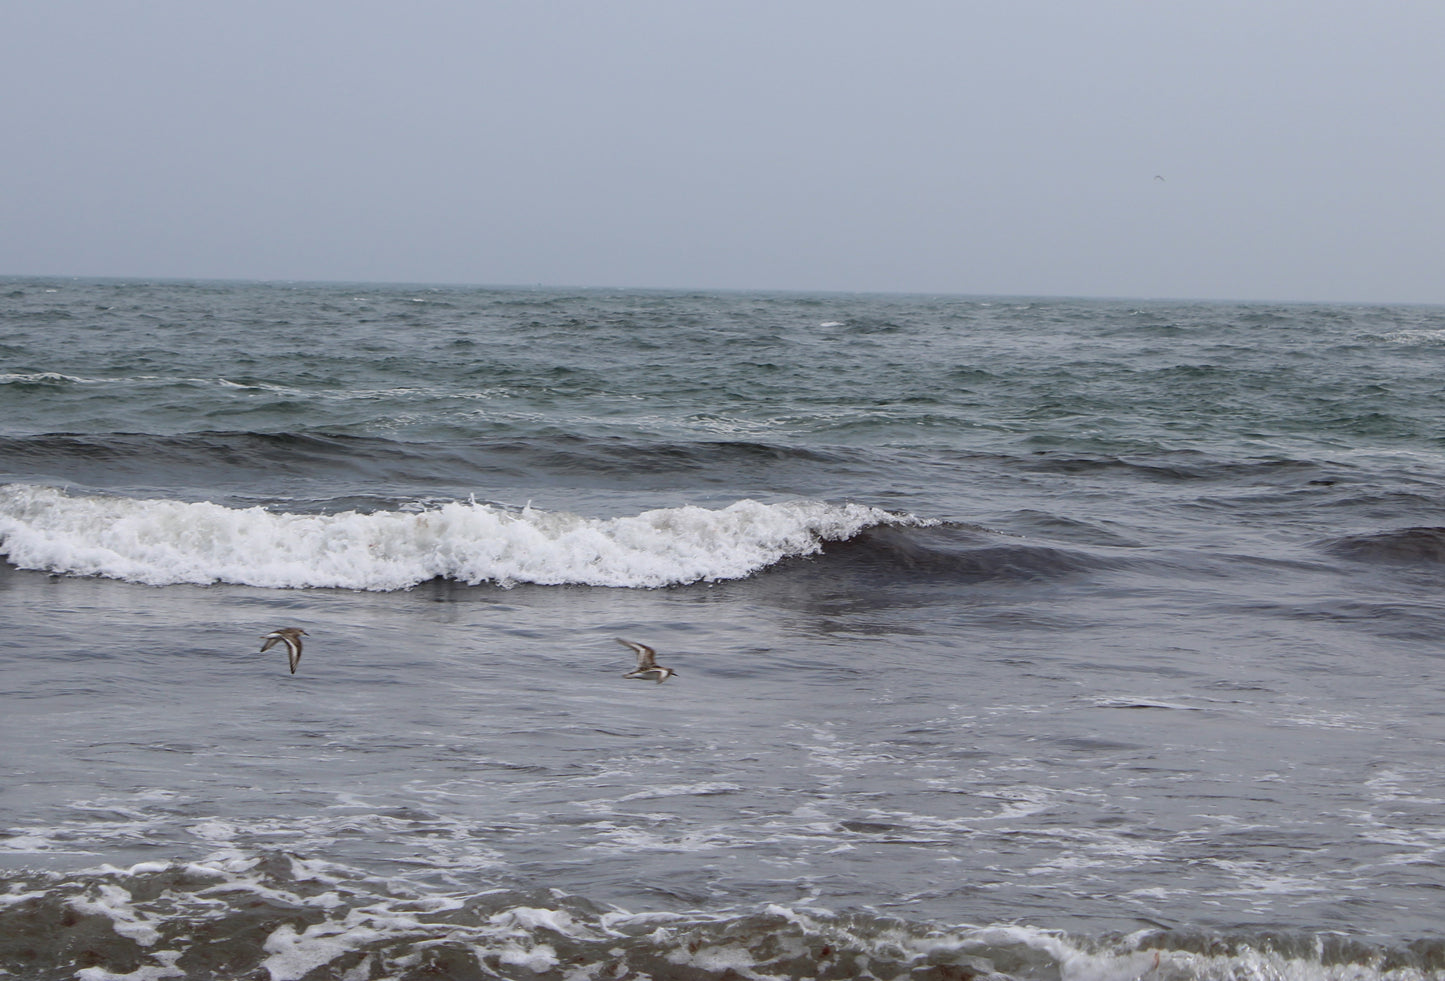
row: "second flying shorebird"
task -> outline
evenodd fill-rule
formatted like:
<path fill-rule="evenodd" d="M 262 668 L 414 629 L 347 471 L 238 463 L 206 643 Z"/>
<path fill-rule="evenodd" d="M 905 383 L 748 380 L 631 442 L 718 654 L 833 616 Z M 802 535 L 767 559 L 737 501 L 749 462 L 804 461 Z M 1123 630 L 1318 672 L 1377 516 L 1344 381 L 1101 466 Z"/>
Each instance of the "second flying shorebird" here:
<path fill-rule="evenodd" d="M 634 651 L 637 656 L 637 668 L 627 673 L 623 677 L 627 678 L 645 680 L 653 677 L 659 684 L 676 674 L 674 670 L 657 664 L 655 660 L 656 654 L 655 650 L 647 645 L 622 639 L 616 638 L 618 643 Z"/>
<path fill-rule="evenodd" d="M 302 642 L 299 638 L 303 635 L 307 635 L 304 629 L 289 627 L 275 630 L 261 637 L 265 642 L 261 650 L 262 654 L 279 642 L 285 642 L 288 651 L 290 670 L 292 674 L 296 673 L 297 668 L 302 652 Z"/>

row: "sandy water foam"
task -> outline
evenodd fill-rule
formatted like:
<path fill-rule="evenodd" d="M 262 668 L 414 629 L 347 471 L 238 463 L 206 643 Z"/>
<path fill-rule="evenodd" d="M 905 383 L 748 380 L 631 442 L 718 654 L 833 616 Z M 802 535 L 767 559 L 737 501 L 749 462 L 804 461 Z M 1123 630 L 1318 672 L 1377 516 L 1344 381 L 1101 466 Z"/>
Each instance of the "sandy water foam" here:
<path fill-rule="evenodd" d="M 1090 937 L 1018 924 L 939 924 L 773 903 L 752 909 L 706 912 L 631 911 L 599 906 L 554 890 L 522 893 L 503 889 L 427 894 L 332 863 L 285 854 L 222 850 L 197 862 L 106 866 L 77 872 L 9 875 L 0 894 L 0 969 L 30 977 L 79 977 L 94 981 L 210 976 L 255 976 L 286 981 L 318 976 L 345 978 L 528 978 L 543 975 L 570 978 L 900 978 L 921 981 L 1045 981 L 1435 981 L 1445 975 L 1445 952 L 1435 943 L 1382 947 L 1331 934 L 1199 933 L 1157 929 Z"/>
<path fill-rule="evenodd" d="M 1131 916 L 1110 930 L 1044 929 L 1023 906 L 1012 924 L 865 906 L 840 908 L 814 895 L 790 900 L 736 897 L 722 906 L 639 896 L 617 902 L 583 887 L 547 888 L 521 881 L 508 871 L 516 849 L 494 847 L 512 836 L 531 838 L 548 826 L 459 818 L 442 810 L 384 806 L 347 796 L 302 818 L 207 816 L 171 793 L 157 790 L 135 799 L 103 798 L 85 802 L 86 818 L 1 828 L 0 919 L 0 974 L 30 978 L 268 977 L 272 979 L 473 977 L 654 978 L 903 978 L 927 981 L 1443 981 L 1445 942 L 1406 935 L 1387 940 L 1331 931 L 1222 923 L 1211 929 L 1190 928 L 1170 917 Z M 649 802 L 637 827 L 657 820 L 656 801 L 731 795 L 738 785 L 719 781 L 664 782 L 654 788 L 612 795 L 613 804 Z M 1048 787 L 1022 791 L 994 815 L 1006 836 L 1034 834 L 1018 817 L 1033 814 L 1057 828 Z M 168 859 L 90 865 L 117 844 L 163 849 Z M 811 839 L 828 836 L 832 819 L 811 810 L 793 812 L 794 829 Z M 386 841 L 395 846 L 385 862 L 342 855 L 342 842 Z M 902 819 L 898 813 L 866 814 L 891 823 L 844 822 L 843 831 L 873 837 Z M 1078 898 L 1066 881 L 1053 882 L 1053 914 L 1066 913 Z M 1192 885 L 1152 857 L 1152 881 L 1186 889 Z M 987 875 L 959 864 L 949 886 L 982 885 Z M 622 810 L 599 800 L 587 808 L 603 824 L 622 818 Z M 655 841 L 610 843 L 619 850 L 657 847 Z M 915 813 L 905 824 L 920 829 L 937 818 Z M 969 834 L 974 850 L 990 851 L 986 836 Z M 1387 794 L 1409 775 L 1395 773 L 1380 790 Z M 97 856 L 67 869 L 65 855 Z M 1259 888 L 1261 869 L 1241 871 Z M 849 746 L 831 745 L 845 764 Z"/>

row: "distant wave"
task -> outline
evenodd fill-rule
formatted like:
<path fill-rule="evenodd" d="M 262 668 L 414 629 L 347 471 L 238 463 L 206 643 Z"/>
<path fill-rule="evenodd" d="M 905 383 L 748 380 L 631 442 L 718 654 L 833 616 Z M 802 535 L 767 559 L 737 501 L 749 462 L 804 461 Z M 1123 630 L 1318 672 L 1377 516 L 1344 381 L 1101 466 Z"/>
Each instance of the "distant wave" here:
<path fill-rule="evenodd" d="M 879 523 L 843 540 L 825 545 L 826 576 L 853 575 L 869 577 L 881 582 L 950 583 L 1045 580 L 1104 569 L 1122 564 L 1123 560 L 1102 550 L 1068 549 L 1002 535 L 969 525 L 932 523 L 925 527 Z"/>
<path fill-rule="evenodd" d="M 826 542 L 846 540 L 873 526 L 926 524 L 925 520 L 861 505 L 804 501 L 770 504 L 744 499 L 722 509 L 682 506 L 605 519 L 528 508 L 515 510 L 473 501 L 368 513 L 294 514 L 258 507 L 232 508 L 212 503 L 70 494 L 58 488 L 29 484 L 0 485 L 0 553 L 19 568 L 77 575 L 93 575 L 152 585 L 230 583 L 272 588 L 328 587 L 380 591 L 404 589 L 435 578 L 480 583 L 649 587 L 744 578 L 786 558 L 817 554 Z"/>
<path fill-rule="evenodd" d="M 1342 557 L 1363 562 L 1445 564 L 1445 527 L 1412 527 L 1346 536 L 1325 543 L 1325 550 Z"/>
<path fill-rule="evenodd" d="M 82 384 L 103 384 L 110 379 L 92 379 L 55 372 L 31 372 L 29 373 L 0 373 L 0 385 L 49 385 Z"/>
<path fill-rule="evenodd" d="M 117 481 L 213 488 L 235 483 L 253 489 L 258 471 L 300 474 L 327 482 L 360 480 L 392 486 L 410 481 L 477 484 L 499 475 L 584 475 L 593 481 L 603 476 L 626 481 L 662 473 L 688 473 L 706 482 L 733 482 L 740 470 L 857 462 L 860 453 L 742 441 L 663 441 L 579 436 L 556 432 L 533 433 L 524 437 L 410 442 L 377 437 L 318 433 L 217 431 L 160 435 L 141 433 L 44 434 L 0 437 L 0 470 L 13 480 L 115 487 Z"/>

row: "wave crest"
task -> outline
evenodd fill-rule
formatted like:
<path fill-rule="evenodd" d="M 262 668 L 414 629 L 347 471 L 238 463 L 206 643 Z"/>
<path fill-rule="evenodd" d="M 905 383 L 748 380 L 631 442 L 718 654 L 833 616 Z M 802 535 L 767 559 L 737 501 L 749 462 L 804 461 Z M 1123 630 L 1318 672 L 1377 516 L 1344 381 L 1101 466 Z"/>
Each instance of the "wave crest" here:
<path fill-rule="evenodd" d="M 1324 543 L 1324 547 L 1330 552 L 1356 561 L 1401 564 L 1445 564 L 1445 527 L 1410 527 L 1346 536 Z"/>
<path fill-rule="evenodd" d="M 438 577 L 469 583 L 654 587 L 747 577 L 785 558 L 817 554 L 825 542 L 845 540 L 878 525 L 919 525 L 926 521 L 862 505 L 805 501 L 768 504 L 746 499 L 717 510 L 687 505 L 609 519 L 457 501 L 418 510 L 293 514 L 259 507 L 231 508 L 207 502 L 72 495 L 53 487 L 15 484 L 0 486 L 0 553 L 19 568 L 107 577 L 152 585 L 229 583 L 272 588 L 326 587 L 383 591 L 404 589 Z"/>

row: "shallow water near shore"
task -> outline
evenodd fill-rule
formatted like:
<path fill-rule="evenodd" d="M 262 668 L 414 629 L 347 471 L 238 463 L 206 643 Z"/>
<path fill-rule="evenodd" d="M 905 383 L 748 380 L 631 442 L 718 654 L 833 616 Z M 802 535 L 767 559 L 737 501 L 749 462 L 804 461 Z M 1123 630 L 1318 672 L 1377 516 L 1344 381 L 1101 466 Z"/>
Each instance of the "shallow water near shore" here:
<path fill-rule="evenodd" d="M 1441 653 L 1445 510 L 1441 387 L 1445 310 L 983 299 L 10 280 L 0 290 L 0 602 L 6 778 L 0 795 L 0 968 L 25 977 L 718 977 L 1236 978 L 1445 976 Z M 648 642 L 679 675 L 662 685 L 622 679 L 633 663 L 616 637 Z M 297 674 L 259 636 L 283 624 L 309 631 Z"/>

